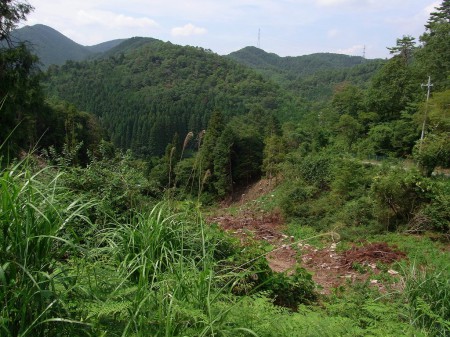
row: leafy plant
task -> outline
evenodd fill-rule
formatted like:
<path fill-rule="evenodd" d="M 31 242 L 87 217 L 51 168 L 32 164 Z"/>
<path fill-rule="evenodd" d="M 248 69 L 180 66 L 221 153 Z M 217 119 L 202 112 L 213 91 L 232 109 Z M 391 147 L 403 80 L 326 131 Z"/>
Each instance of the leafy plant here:
<path fill-rule="evenodd" d="M 61 174 L 57 172 L 51 179 L 47 178 L 55 173 L 47 171 L 54 169 L 49 168 L 33 173 L 27 165 L 26 160 L 2 170 L 0 180 L 1 188 L 0 201 L 0 257 L 0 296 L 1 310 L 0 329 L 5 336 L 25 336 L 29 335 L 44 336 L 55 333 L 57 329 L 70 330 L 67 324 L 73 322 L 67 309 L 59 294 L 58 285 L 65 284 L 67 275 L 64 269 L 58 263 L 81 249 L 78 243 L 81 238 L 74 236 L 76 225 L 79 221 L 90 224 L 85 212 L 90 205 L 73 198 L 69 191 L 59 186 Z"/>

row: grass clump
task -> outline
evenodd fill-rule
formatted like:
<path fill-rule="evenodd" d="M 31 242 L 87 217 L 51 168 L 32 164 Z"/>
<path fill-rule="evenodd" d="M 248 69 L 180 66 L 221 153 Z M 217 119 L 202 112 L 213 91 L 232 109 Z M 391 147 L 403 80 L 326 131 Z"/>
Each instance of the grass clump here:
<path fill-rule="evenodd" d="M 450 333 L 450 274 L 448 271 L 448 264 L 443 265 L 438 269 L 433 268 L 423 269 L 412 264 L 406 272 L 405 279 L 405 286 L 404 295 L 407 302 L 411 324 L 419 328 L 425 329 L 433 336 L 448 336 Z"/>
<path fill-rule="evenodd" d="M 59 186 L 60 174 L 53 175 L 46 169 L 33 173 L 25 160 L 1 172 L 0 183 L 1 187 L 0 202 L 0 257 L 0 302 L 2 306 L 1 312 L 0 329 L 2 336 L 45 336 L 54 334 L 72 320 L 57 289 L 59 284 L 65 284 L 67 275 L 64 269 L 60 268 L 60 262 L 73 254 L 77 254 L 80 248 L 78 244 L 80 238 L 73 236 L 75 226 L 81 222 L 90 223 L 85 212 L 89 205 L 78 200 L 73 200 L 68 191 Z"/>

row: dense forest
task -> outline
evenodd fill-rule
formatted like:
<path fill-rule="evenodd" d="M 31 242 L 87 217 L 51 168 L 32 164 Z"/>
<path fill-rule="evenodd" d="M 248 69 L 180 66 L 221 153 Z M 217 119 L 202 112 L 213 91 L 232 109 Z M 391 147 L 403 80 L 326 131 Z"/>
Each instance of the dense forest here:
<path fill-rule="evenodd" d="M 317 103 L 323 101 L 327 101 L 332 95 L 335 86 L 346 81 L 350 82 L 355 85 L 366 88 L 372 77 L 381 67 L 386 62 L 380 59 L 370 60 L 361 57 L 327 53 L 320 53 L 295 57 L 280 57 L 277 55 L 268 53 L 255 47 L 246 47 L 227 56 L 241 64 L 242 64 L 250 67 L 265 76 L 280 84 L 285 89 L 291 92 L 296 96 L 301 96 L 304 100 Z"/>
<path fill-rule="evenodd" d="M 219 56 L 198 48 L 177 46 L 152 39 L 135 38 L 126 41 L 106 54 L 110 56 L 89 62 L 77 63 L 70 62 L 59 68 L 49 67 L 47 84 L 49 94 L 72 103 L 82 110 L 92 112 L 99 117 L 110 134 L 114 144 L 123 149 L 131 148 L 135 153 L 143 155 L 161 155 L 175 134 L 184 135 L 191 131 L 197 133 L 206 128 L 209 119 L 214 111 L 220 111 L 227 120 L 234 116 L 250 113 L 271 115 L 276 111 L 289 109 L 290 102 L 276 85 L 262 79 L 262 77 Z"/>
<path fill-rule="evenodd" d="M 87 59 L 51 65 L 43 71 L 38 57 L 14 36 L 14 28 L 34 9 L 24 1 L 0 1 L 0 336 L 450 336 L 450 177 L 450 1 L 443 0 L 431 15 L 418 42 L 411 35 L 398 38 L 388 60 L 371 60 L 332 53 L 283 58 L 250 46 L 224 57 L 208 50 L 138 37 L 94 46 Z M 53 45 L 75 46 L 55 32 L 49 30 Z"/>

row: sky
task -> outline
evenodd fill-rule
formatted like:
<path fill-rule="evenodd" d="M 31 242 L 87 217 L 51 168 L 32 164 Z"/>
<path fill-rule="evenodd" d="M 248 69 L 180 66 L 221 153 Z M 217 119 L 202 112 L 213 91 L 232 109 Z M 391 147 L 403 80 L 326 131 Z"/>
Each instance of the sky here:
<path fill-rule="evenodd" d="M 387 47 L 395 46 L 397 39 L 409 34 L 417 39 L 424 31 L 424 26 L 434 8 L 440 5 L 441 1 L 431 0 L 125 0 L 27 0 L 35 8 L 22 25 L 45 24 L 57 30 L 76 42 L 85 45 L 92 45 L 114 39 L 138 36 L 151 37 L 181 45 L 199 46 L 222 55 L 235 51 L 247 46 L 258 46 L 258 32 L 260 32 L 259 46 L 266 51 L 283 56 L 296 56 L 322 52 L 340 53 L 350 55 L 363 56 L 364 50 L 367 58 L 389 58 Z"/>

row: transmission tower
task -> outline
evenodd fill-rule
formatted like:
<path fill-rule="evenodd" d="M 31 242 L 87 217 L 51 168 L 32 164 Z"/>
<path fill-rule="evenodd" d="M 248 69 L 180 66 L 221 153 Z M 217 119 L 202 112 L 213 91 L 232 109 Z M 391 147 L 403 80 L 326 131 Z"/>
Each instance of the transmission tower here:
<path fill-rule="evenodd" d="M 364 44 L 363 51 L 363 57 L 365 60 L 366 56 L 366 47 Z"/>
<path fill-rule="evenodd" d="M 261 39 L 261 31 L 262 30 L 258 29 L 258 36 L 257 47 L 260 48 L 261 48 L 261 43 L 260 45 Z"/>

